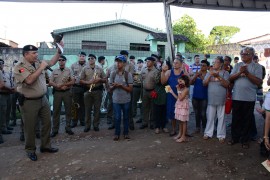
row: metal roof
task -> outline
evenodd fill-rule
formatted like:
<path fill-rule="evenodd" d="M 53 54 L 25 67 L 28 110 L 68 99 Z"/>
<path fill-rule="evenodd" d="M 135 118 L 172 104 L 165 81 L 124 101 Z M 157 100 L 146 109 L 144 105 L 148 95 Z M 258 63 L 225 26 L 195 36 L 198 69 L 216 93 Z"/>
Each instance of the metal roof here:
<path fill-rule="evenodd" d="M 168 4 L 177 6 L 181 7 L 192 8 L 210 9 L 219 10 L 227 10 L 248 11 L 270 11 L 270 1 L 268 0 L 165 0 Z M 163 0 L 0 0 L 0 1 L 11 2 L 38 2 L 59 3 L 83 3 L 81 2 L 88 3 L 92 2 L 99 3 L 99 2 L 106 3 L 161 3 L 165 1 Z"/>
<path fill-rule="evenodd" d="M 118 24 L 122 24 L 135 28 L 148 32 L 160 32 L 155 29 L 139 24 L 125 19 L 120 19 L 116 20 L 108 21 L 96 23 L 83 25 L 70 27 L 66 28 L 58 29 L 54 30 L 55 33 L 65 33 L 75 31 L 81 30 L 85 29 L 94 28 L 105 26 L 115 25 Z"/>

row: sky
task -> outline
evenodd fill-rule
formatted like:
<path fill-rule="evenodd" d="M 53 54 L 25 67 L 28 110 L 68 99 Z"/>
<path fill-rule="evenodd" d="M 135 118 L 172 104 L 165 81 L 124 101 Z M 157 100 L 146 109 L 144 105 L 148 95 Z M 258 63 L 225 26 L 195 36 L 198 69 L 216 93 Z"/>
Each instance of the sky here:
<path fill-rule="evenodd" d="M 36 42 L 50 42 L 52 39 L 50 34 L 53 30 L 63 28 L 119 19 L 126 19 L 153 28 L 157 28 L 165 31 L 166 27 L 164 15 L 163 3 L 149 3 L 151 4 L 139 3 L 136 4 L 132 3 L 26 3 L 0 2 L 0 38 L 8 39 L 18 43 L 20 48 L 27 44 L 36 44 Z M 186 8 L 171 6 L 171 17 L 173 22 L 179 19 L 185 14 L 189 15 L 195 20 L 198 29 L 200 29 L 205 35 L 209 35 L 212 28 L 219 25 L 236 26 L 240 28 L 240 32 L 233 37 L 231 42 L 235 42 L 255 37 L 269 33 L 270 29 L 270 23 L 268 23 L 270 18 L 270 12 L 254 12 L 209 10 Z"/>

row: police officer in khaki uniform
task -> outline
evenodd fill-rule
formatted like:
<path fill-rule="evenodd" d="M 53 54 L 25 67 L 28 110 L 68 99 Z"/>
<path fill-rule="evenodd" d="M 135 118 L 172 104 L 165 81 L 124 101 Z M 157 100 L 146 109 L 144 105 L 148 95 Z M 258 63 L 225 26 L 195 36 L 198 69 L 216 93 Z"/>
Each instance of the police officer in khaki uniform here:
<path fill-rule="evenodd" d="M 153 57 L 147 57 L 146 59 L 147 67 L 142 70 L 143 89 L 143 96 L 142 100 L 143 108 L 143 123 L 140 128 L 141 129 L 147 128 L 150 123 L 150 129 L 154 129 L 153 109 L 153 100 L 151 96 L 151 93 L 154 89 L 156 85 L 159 81 L 160 77 L 160 73 L 155 67 L 155 58 Z"/>
<path fill-rule="evenodd" d="M 72 111 L 74 111 L 76 115 L 72 115 L 77 117 L 72 117 L 71 128 L 77 127 L 78 121 L 80 121 L 80 125 L 83 126 L 85 125 L 84 114 L 85 116 L 84 97 L 85 86 L 81 84 L 80 83 L 80 77 L 82 69 L 86 66 L 86 53 L 84 52 L 80 52 L 78 56 L 78 61 L 71 65 L 71 70 L 73 75 L 75 79 L 75 83 L 72 88 L 72 101 L 73 107 L 79 107 L 77 108 L 73 108 Z"/>
<path fill-rule="evenodd" d="M 35 132 L 36 122 L 39 118 L 41 121 L 41 139 L 40 152 L 44 152 L 55 153 L 59 149 L 51 147 L 50 138 L 51 123 L 50 106 L 48 100 L 45 95 L 46 95 L 47 89 L 45 77 L 45 69 L 49 66 L 53 66 L 58 60 L 62 51 L 58 48 L 56 53 L 50 61 L 38 61 L 38 48 L 32 45 L 27 45 L 23 47 L 23 57 L 22 62 L 17 64 L 14 69 L 14 75 L 17 85 L 17 90 L 20 94 L 19 100 L 20 104 L 20 108 L 22 113 L 22 117 L 24 121 L 25 139 L 25 148 L 27 155 L 32 161 L 36 161 L 37 157 L 35 153 L 36 149 L 35 140 Z M 62 42 L 59 43 L 63 46 Z"/>
<path fill-rule="evenodd" d="M 88 132 L 90 130 L 92 122 L 91 121 L 91 115 L 92 107 L 94 107 L 94 117 L 93 126 L 95 131 L 99 131 L 100 117 L 100 111 L 101 103 L 102 99 L 103 85 L 107 80 L 106 81 L 106 76 L 102 68 L 95 64 L 96 60 L 96 56 L 92 54 L 89 54 L 88 58 L 89 64 L 82 69 L 80 83 L 85 85 L 90 89 L 85 92 L 84 96 L 85 112 L 85 118 L 86 126 L 84 130 L 84 132 Z"/>
<path fill-rule="evenodd" d="M 74 83 L 75 81 L 73 77 L 69 68 L 65 67 L 66 61 L 67 60 L 65 56 L 61 55 L 58 61 L 59 61 L 59 68 L 53 70 L 52 75 L 51 74 L 49 85 L 53 86 L 53 126 L 52 130 L 51 137 L 55 137 L 58 133 L 60 120 L 60 114 L 62 105 L 62 101 L 64 103 L 66 120 L 66 125 L 65 130 L 67 134 L 72 135 L 74 134 L 70 127 L 71 117 L 71 108 L 72 100 L 70 88 Z"/>

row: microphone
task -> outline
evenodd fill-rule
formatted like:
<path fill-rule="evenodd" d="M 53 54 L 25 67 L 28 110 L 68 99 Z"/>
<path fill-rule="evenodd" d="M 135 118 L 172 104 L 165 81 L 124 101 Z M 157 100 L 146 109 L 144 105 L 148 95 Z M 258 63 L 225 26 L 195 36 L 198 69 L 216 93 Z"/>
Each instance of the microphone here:
<path fill-rule="evenodd" d="M 48 66 L 44 69 L 47 70 L 48 70 L 52 72 L 53 70 Z"/>
<path fill-rule="evenodd" d="M 48 66 L 44 69 L 47 70 L 48 70 L 52 72 L 53 70 Z M 38 61 L 41 65 L 42 61 L 38 59 Z"/>

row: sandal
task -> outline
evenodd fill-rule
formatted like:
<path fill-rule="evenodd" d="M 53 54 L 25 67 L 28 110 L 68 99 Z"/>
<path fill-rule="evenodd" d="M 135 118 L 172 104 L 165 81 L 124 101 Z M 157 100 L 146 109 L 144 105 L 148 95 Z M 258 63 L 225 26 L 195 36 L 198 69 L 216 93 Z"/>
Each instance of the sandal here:
<path fill-rule="evenodd" d="M 177 140 L 182 136 L 178 135 L 172 138 L 175 140 Z"/>
<path fill-rule="evenodd" d="M 242 146 L 243 149 L 249 149 L 249 144 L 247 143 L 243 143 Z"/>
<path fill-rule="evenodd" d="M 188 142 L 186 138 L 181 138 L 176 140 L 177 143 L 181 143 Z"/>
<path fill-rule="evenodd" d="M 225 138 L 219 138 L 219 142 L 222 143 L 226 142 L 225 141 Z"/>
<path fill-rule="evenodd" d="M 205 136 L 204 134 L 203 139 L 206 140 L 210 139 L 210 137 L 206 135 Z"/>
<path fill-rule="evenodd" d="M 120 140 L 119 139 L 119 136 L 115 136 L 113 140 L 116 141 Z"/>

